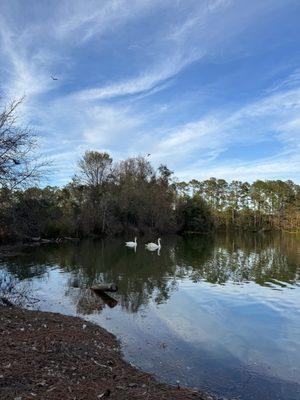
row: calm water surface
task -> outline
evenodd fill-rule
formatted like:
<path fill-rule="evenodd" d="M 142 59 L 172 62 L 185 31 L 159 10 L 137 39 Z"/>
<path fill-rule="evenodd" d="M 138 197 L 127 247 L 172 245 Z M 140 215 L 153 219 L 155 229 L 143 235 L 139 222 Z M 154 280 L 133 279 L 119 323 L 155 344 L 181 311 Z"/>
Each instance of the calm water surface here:
<path fill-rule="evenodd" d="M 231 398 L 250 400 L 300 400 L 300 239 L 291 235 L 269 235 L 250 234 L 246 235 L 183 238 L 179 237 L 163 237 L 161 253 L 145 251 L 144 240 L 140 239 L 137 251 L 125 248 L 121 239 L 105 240 L 91 240 L 60 245 L 49 245 L 27 250 L 23 255 L 1 262 L 2 270 L 30 283 L 36 295 L 40 300 L 39 309 L 79 316 L 99 324 L 120 337 L 126 359 L 145 370 L 156 374 L 159 379 L 173 383 L 180 379 L 181 384 L 199 388 Z M 111 298 L 102 298 L 95 295 L 88 289 L 94 282 L 117 282 L 120 291 Z"/>

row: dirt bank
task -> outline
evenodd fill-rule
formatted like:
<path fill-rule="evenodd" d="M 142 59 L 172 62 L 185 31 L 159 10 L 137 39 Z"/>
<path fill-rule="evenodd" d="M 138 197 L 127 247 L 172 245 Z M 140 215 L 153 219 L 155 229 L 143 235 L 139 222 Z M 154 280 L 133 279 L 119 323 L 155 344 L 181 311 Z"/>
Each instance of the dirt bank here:
<path fill-rule="evenodd" d="M 58 314 L 24 310 L 16 308 L 10 308 L 0 307 L 0 345 L 1 351 L 0 374 L 0 399 L 62 399 L 66 400 L 93 399 L 164 399 L 185 400 L 189 399 L 210 400 L 214 398 L 206 394 L 158 383 L 148 374 L 141 372 L 124 361 L 121 355 L 118 343 L 113 335 L 95 325 L 74 317 L 68 317 Z"/>

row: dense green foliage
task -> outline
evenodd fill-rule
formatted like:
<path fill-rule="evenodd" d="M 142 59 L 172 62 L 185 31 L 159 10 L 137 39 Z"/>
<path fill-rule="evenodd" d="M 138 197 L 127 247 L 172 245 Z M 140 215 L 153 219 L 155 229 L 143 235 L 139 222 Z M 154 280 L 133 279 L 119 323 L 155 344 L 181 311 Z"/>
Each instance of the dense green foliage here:
<path fill-rule="evenodd" d="M 214 222 L 212 214 L 209 207 L 205 201 L 202 197 L 197 194 L 191 197 L 187 196 L 183 197 L 179 197 L 177 202 L 176 213 L 177 218 L 178 226 L 182 232 L 191 233 L 198 233 L 209 232 L 213 230 L 214 226 Z"/>
<path fill-rule="evenodd" d="M 291 181 L 271 180 L 262 181 L 258 180 L 250 184 L 248 182 L 236 181 L 228 182 L 223 179 L 210 178 L 210 179 L 202 181 L 193 180 L 188 183 L 180 182 L 178 185 L 182 195 L 188 196 L 189 194 L 201 196 L 207 203 L 210 207 L 214 216 L 215 228 L 220 229 L 267 230 L 277 230 L 284 229 L 294 231 L 300 231 L 300 186 Z"/>

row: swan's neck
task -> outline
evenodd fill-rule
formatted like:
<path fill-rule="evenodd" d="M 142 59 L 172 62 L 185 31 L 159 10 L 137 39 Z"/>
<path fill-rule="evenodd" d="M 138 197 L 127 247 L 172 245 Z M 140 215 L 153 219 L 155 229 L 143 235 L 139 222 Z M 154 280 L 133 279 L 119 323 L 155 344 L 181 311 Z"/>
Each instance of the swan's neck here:
<path fill-rule="evenodd" d="M 135 236 L 135 243 L 137 243 L 137 238 Z"/>

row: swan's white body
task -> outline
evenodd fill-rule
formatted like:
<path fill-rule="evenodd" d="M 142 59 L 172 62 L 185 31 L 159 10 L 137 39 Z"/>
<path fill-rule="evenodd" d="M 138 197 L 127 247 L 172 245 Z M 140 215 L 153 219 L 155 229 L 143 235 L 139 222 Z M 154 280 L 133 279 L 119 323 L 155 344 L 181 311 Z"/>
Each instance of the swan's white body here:
<path fill-rule="evenodd" d="M 161 239 L 159 237 L 157 245 L 156 243 L 152 243 L 152 242 L 145 245 L 148 251 L 149 250 L 151 251 L 160 250 L 161 246 L 161 242 L 160 244 Z"/>
<path fill-rule="evenodd" d="M 129 247 L 133 247 L 132 248 L 137 246 L 137 239 L 135 236 L 135 241 L 133 241 L 125 242 L 125 246 Z"/>

